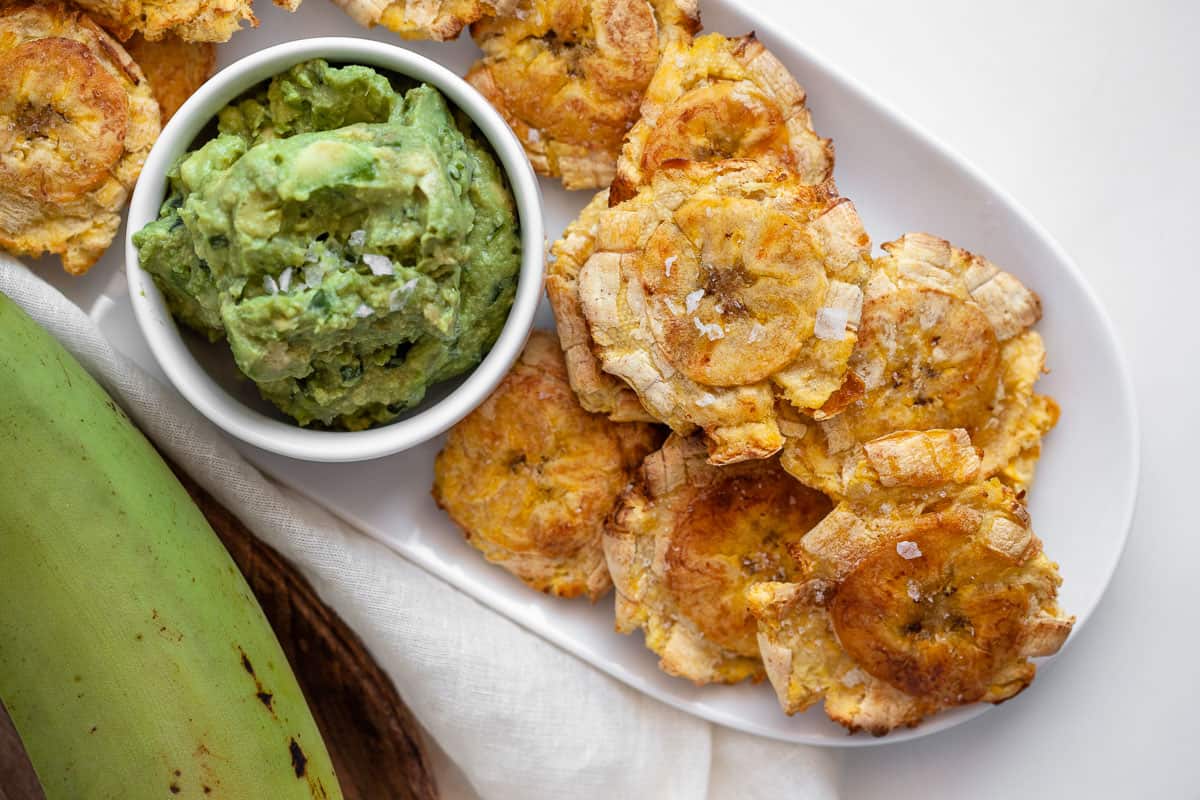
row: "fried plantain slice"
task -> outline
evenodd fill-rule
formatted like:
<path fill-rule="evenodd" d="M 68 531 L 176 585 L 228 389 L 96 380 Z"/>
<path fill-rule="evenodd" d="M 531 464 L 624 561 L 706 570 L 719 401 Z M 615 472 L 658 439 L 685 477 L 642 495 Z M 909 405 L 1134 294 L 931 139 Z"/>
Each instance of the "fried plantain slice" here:
<path fill-rule="evenodd" d="M 642 185 L 646 184 L 662 164 L 677 160 L 700 161 L 740 158 L 756 160 L 795 174 L 803 184 L 821 184 L 832 176 L 834 157 L 832 143 L 814 133 L 803 87 L 753 34 L 731 38 L 715 33 L 692 40 L 676 40 L 667 45 L 642 102 L 641 116 L 625 138 L 612 187 L 610 203 L 615 205 L 631 198 Z"/>
<path fill-rule="evenodd" d="M 156 41 L 170 35 L 189 41 L 225 42 L 246 22 L 254 26 L 258 24 L 252 10 L 252 0 L 76 0 L 76 4 L 82 7 L 106 28 L 122 40 L 127 40 L 135 33 L 140 33 L 149 40 Z M 293 11 L 299 4 L 300 0 L 275 0 L 275 4 Z"/>
<path fill-rule="evenodd" d="M 173 36 L 188 42 L 225 42 L 246 23 L 257 28 L 258 21 L 253 13 L 251 0 L 74 0 L 123 42 L 129 40 L 136 32 L 152 42 Z M 275 5 L 289 11 L 295 11 L 303 0 L 273 0 Z"/>
<path fill-rule="evenodd" d="M 464 532 L 470 544 L 531 587 L 562 598 L 588 594 L 594 601 L 612 585 L 602 554 L 601 533 L 604 521 L 636 466 L 663 441 L 660 428 L 642 423 L 617 424 L 581 409 L 567 381 L 565 363 L 553 333 L 535 330 L 519 361 L 493 394 L 453 429 L 435 463 L 434 498 Z"/>
<path fill-rule="evenodd" d="M 186 99 L 192 95 L 214 72 L 216 64 L 216 46 L 209 42 L 185 42 L 172 34 L 155 41 L 150 41 L 140 34 L 135 34 L 123 44 L 127 51 L 145 74 L 160 108 L 162 124 L 166 124 Z"/>
<path fill-rule="evenodd" d="M 997 480 L 975 481 L 968 472 L 942 474 L 940 492 L 929 492 L 929 474 L 922 468 L 914 489 L 920 501 L 883 509 L 878 503 L 843 502 L 792 549 L 801 577 L 791 582 L 763 582 L 747 589 L 747 603 L 758 621 L 758 639 L 770 680 L 786 713 L 801 712 L 824 697 L 826 714 L 847 728 L 882 735 L 944 709 L 977 702 L 1000 703 L 1030 685 L 1037 670 L 1028 658 L 1055 653 L 1068 636 L 1075 618 L 1064 615 L 1055 601 L 1061 578 L 1031 529 L 1027 512 L 1014 491 Z M 898 433 L 912 442 L 936 434 L 954 434 L 923 443 L 926 450 L 961 441 L 966 431 Z"/>
<path fill-rule="evenodd" d="M 611 183 L 622 139 L 636 119 L 643 94 L 659 61 L 660 51 L 672 41 L 689 39 L 699 27 L 697 0 L 521 0 L 514 13 L 476 22 L 470 30 L 485 56 L 470 69 L 467 78 L 510 123 L 539 174 L 560 178 L 567 189 L 601 188 Z"/>
<path fill-rule="evenodd" d="M 65 269 L 74 275 L 86 272 L 107 248 L 120 225 L 120 213 L 159 129 L 159 111 L 144 75 L 122 47 L 82 12 L 61 2 L 9 2 L 0 7 L 0 246 L 18 255 L 59 254 Z"/>
<path fill-rule="evenodd" d="M 332 0 L 359 24 L 369 28 L 380 24 L 406 39 L 419 40 L 448 41 L 457 38 L 466 26 L 488 16 L 502 17 L 513 14 L 517 8 L 518 0 Z"/>
<path fill-rule="evenodd" d="M 812 188 L 785 174 L 750 160 L 664 166 L 635 198 L 600 214 L 596 250 L 581 270 L 578 283 L 581 304 L 601 367 L 633 387 L 648 412 L 683 435 L 701 427 L 708 439 L 711 464 L 724 464 L 772 455 L 783 445 L 774 404 L 777 394 L 801 409 L 819 408 L 842 385 L 854 345 L 863 285 L 870 272 L 869 240 L 850 201 L 838 197 L 832 183 Z"/>
<path fill-rule="evenodd" d="M 621 633 L 643 628 L 646 646 L 660 656 L 660 667 L 669 674 L 687 678 L 699 684 L 761 679 L 764 673 L 756 639 L 756 625 L 745 604 L 744 591 L 753 582 L 790 579 L 796 568 L 787 546 L 794 543 L 830 509 L 827 498 L 794 482 L 771 458 L 718 469 L 706 463 L 706 446 L 701 438 L 672 435 L 660 451 L 648 456 L 616 508 L 604 536 L 604 550 L 617 592 L 616 625 Z"/>
<path fill-rule="evenodd" d="M 889 255 L 877 261 L 880 269 L 867 287 L 857 348 L 851 360 L 852 381 L 864 392 L 839 409 L 837 401 L 815 413 L 817 421 L 795 419 L 781 460 L 785 468 L 801 481 L 837 498 L 846 496 L 847 470 L 861 459 L 863 444 L 894 431 L 962 427 L 984 452 L 983 477 L 997 475 L 1018 489 L 1029 486 L 1042 438 L 1055 424 L 1059 409 L 1051 398 L 1034 395 L 1034 383 L 1044 370 L 1045 351 L 1040 336 L 1028 328 L 1041 316 L 1038 296 L 990 262 L 926 234 L 910 234 L 883 246 Z"/>
<path fill-rule="evenodd" d="M 557 332 L 565 355 L 568 376 L 582 406 L 589 411 L 604 414 L 614 421 L 655 421 L 643 407 L 635 392 L 624 383 L 602 371 L 592 350 L 591 337 L 579 298 L 578 278 L 581 268 L 595 250 L 596 237 L 601 213 L 608 208 L 608 190 L 601 190 L 564 231 L 562 237 L 552 246 L 547 268 L 546 289 L 555 316 Z"/>

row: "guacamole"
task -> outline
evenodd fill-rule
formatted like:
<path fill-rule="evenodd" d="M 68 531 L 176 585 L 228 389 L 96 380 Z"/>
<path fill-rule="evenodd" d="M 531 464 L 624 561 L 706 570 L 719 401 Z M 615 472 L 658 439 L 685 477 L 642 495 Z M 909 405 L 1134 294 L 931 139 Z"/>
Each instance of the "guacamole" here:
<path fill-rule="evenodd" d="M 257 384 L 263 396 L 301 424 L 357 430 L 389 421 L 421 401 L 429 386 L 476 366 L 497 339 L 512 303 L 521 259 L 513 199 L 492 153 L 464 116 L 453 112 L 440 92 L 424 84 L 401 93 L 384 75 L 364 66 L 335 67 L 314 59 L 273 78 L 267 88 L 226 107 L 218 116 L 218 135 L 180 159 L 169 173 L 170 191 L 158 218 L 133 236 L 142 267 L 151 273 L 176 318 L 214 341 L 226 339 L 240 370 Z"/>

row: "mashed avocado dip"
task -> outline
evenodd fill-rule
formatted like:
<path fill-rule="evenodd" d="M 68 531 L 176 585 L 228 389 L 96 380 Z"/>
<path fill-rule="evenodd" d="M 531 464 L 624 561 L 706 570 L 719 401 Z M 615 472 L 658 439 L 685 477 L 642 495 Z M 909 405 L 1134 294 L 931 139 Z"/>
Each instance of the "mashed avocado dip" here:
<path fill-rule="evenodd" d="M 386 422 L 420 402 L 429 386 L 476 366 L 496 340 L 512 303 L 521 257 L 513 200 L 492 154 L 462 114 L 455 115 L 440 92 L 424 84 L 399 93 L 385 76 L 363 66 L 334 67 L 314 59 L 271 79 L 268 88 L 221 110 L 217 136 L 183 157 L 169 173 L 170 191 L 158 218 L 133 236 L 142 267 L 151 273 L 176 318 L 215 341 L 225 337 L 242 372 L 257 383 L 262 395 L 303 425 L 359 429 Z"/>

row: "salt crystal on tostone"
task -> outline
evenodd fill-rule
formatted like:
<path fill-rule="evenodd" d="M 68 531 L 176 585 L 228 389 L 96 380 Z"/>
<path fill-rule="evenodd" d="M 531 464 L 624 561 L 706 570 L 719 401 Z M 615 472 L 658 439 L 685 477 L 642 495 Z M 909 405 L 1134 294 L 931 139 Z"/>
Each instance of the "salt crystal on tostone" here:
<path fill-rule="evenodd" d="M 372 308 L 365 304 L 360 304 L 353 313 L 356 318 L 365 318 L 371 316 L 374 312 Z"/>
<path fill-rule="evenodd" d="M 907 581 L 907 593 L 911 600 L 918 603 L 921 599 L 921 593 L 918 584 L 912 580 Z"/>
<path fill-rule="evenodd" d="M 721 325 L 717 323 L 713 323 L 707 324 L 701 321 L 699 318 L 693 317 L 694 323 L 700 334 L 704 336 L 711 341 L 715 341 L 724 338 L 725 333 Z"/>
<path fill-rule="evenodd" d="M 275 279 L 269 275 L 264 275 L 263 280 L 263 287 L 268 293 L 273 295 L 278 294 L 279 288 Z"/>
<path fill-rule="evenodd" d="M 705 296 L 705 289 L 698 289 L 685 296 L 686 311 L 690 314 L 696 311 L 702 298 Z"/>
<path fill-rule="evenodd" d="M 678 256 L 670 256 L 664 260 L 664 270 L 667 277 L 671 277 L 672 268 L 678 259 Z"/>
<path fill-rule="evenodd" d="M 362 229 L 358 229 L 351 233 L 348 239 L 348 243 L 353 247 L 361 247 L 365 244 L 366 238 L 366 232 Z"/>
<path fill-rule="evenodd" d="M 896 546 L 896 550 L 899 555 L 906 560 L 910 560 L 921 557 L 922 553 L 916 542 L 906 541 L 899 541 Z"/>
<path fill-rule="evenodd" d="M 283 292 L 287 292 L 290 286 L 293 273 L 293 268 L 288 266 L 280 275 L 278 281 L 279 290 Z"/>
<path fill-rule="evenodd" d="M 844 309 L 831 307 L 821 307 L 818 311 L 815 322 L 814 333 L 817 339 L 836 341 L 844 341 L 846 334 L 846 327 L 849 317 L 848 311 Z"/>

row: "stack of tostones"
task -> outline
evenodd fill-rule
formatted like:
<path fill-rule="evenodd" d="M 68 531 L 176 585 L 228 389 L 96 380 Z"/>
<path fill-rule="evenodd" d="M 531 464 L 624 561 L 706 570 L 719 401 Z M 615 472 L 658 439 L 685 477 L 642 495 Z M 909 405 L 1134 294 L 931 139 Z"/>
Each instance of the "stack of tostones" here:
<path fill-rule="evenodd" d="M 434 498 L 463 530 L 470 544 L 533 588 L 564 598 L 587 594 L 594 600 L 607 591 L 611 584 L 600 542 L 604 521 L 641 460 L 662 441 L 662 435 L 654 425 L 619 424 L 581 409 L 567 381 L 563 356 L 552 333 L 535 330 L 518 363 L 488 399 L 453 429 L 435 464 Z"/>
<path fill-rule="evenodd" d="M 830 719 L 880 735 L 952 706 L 1006 700 L 1030 684 L 1036 672 L 1030 658 L 1056 653 L 1074 624 L 1055 603 L 1061 578 L 1033 532 L 1023 503 L 1045 435 L 1059 418 L 1056 402 L 1033 391 L 1045 363 L 1038 296 L 991 262 L 926 234 L 904 235 L 876 259 L 855 208 L 833 184 L 834 147 L 814 131 L 803 88 L 753 35 L 695 37 L 683 0 L 522 0 L 513 17 L 478 22 L 471 29 L 486 53 L 469 77 L 510 121 L 538 170 L 573 187 L 603 187 L 550 250 L 546 284 L 563 353 L 539 410 L 514 405 L 510 420 L 489 400 L 486 421 L 460 424 L 439 460 L 435 494 L 476 545 L 538 588 L 559 591 L 544 575 L 572 574 L 576 592 L 616 586 L 616 630 L 642 632 L 662 671 L 702 684 L 769 679 L 789 715 L 823 700 Z M 595 445 L 593 430 L 646 443 L 647 422 L 665 423 L 674 433 L 640 465 Z M 585 471 L 574 459 L 593 459 L 592 500 L 565 512 L 556 497 L 574 498 Z M 485 479 L 449 481 L 450 464 L 481 465 Z M 513 443 L 554 440 L 562 433 L 577 444 L 527 452 Z M 529 374 L 529 356 L 513 376 Z M 536 482 L 524 472 L 537 459 Z"/>
<path fill-rule="evenodd" d="M 695 0 L 521 0 L 514 12 L 475 22 L 470 31 L 485 54 L 466 77 L 506 119 L 520 139 L 535 169 L 541 174 L 561 178 L 567 189 L 606 187 L 613 178 L 622 139 L 638 117 L 638 109 L 664 49 L 679 41 L 688 41 L 700 24 Z"/>
<path fill-rule="evenodd" d="M 0 7 L 0 246 L 21 255 L 58 254 L 68 273 L 83 274 L 97 261 L 120 227 L 120 213 L 159 130 L 159 110 L 143 73 L 122 47 L 85 14 L 60 2 L 9 2 Z"/>
<path fill-rule="evenodd" d="M 876 262 L 879 269 L 866 288 L 857 348 L 851 360 L 851 381 L 862 395 L 831 415 L 819 412 L 814 419 L 793 423 L 781 462 L 797 479 L 836 498 L 844 498 L 850 469 L 861 459 L 864 443 L 896 431 L 965 427 L 974 445 L 983 449 L 982 477 L 996 476 L 1019 490 L 1030 484 L 1042 437 L 1057 422 L 1058 408 L 1051 398 L 1034 394 L 1034 383 L 1044 370 L 1045 352 L 1040 335 L 1029 328 L 1041 317 L 1039 298 L 1011 275 L 986 260 L 926 234 L 910 234 L 883 246 L 888 255 Z"/>
<path fill-rule="evenodd" d="M 946 708 L 977 702 L 1000 703 L 1028 687 L 1037 670 L 1028 658 L 1056 653 L 1069 634 L 1075 618 L 1063 615 L 1055 600 L 1061 579 L 1030 527 L 1028 514 L 1013 490 L 994 479 L 979 481 L 981 465 L 962 430 L 896 433 L 885 455 L 867 456 L 859 477 L 891 492 L 907 486 L 911 491 L 906 503 L 880 502 L 867 492 L 861 502 L 844 502 L 802 538 L 791 553 L 800 566 L 795 581 L 758 583 L 747 591 L 748 604 L 759 622 L 758 639 L 768 675 L 786 712 L 802 711 L 823 698 L 827 715 L 853 731 L 861 729 L 880 735 Z"/>
<path fill-rule="evenodd" d="M 619 419 L 657 419 L 685 436 L 698 427 L 708 435 L 714 464 L 769 456 L 783 445 L 774 407 L 777 394 L 805 409 L 820 407 L 841 386 L 856 336 L 861 293 L 870 272 L 868 239 L 850 202 L 839 199 L 831 180 L 833 147 L 813 131 L 803 89 L 754 35 L 732 38 L 713 33 L 695 40 L 679 38 L 668 44 L 640 107 L 642 116 L 626 136 L 612 189 L 599 194 L 552 248 L 547 283 L 572 384 L 587 409 Z"/>
<path fill-rule="evenodd" d="M 604 536 L 604 549 L 617 592 L 616 627 L 624 634 L 643 627 L 646 646 L 659 655 L 662 670 L 700 684 L 762 678 L 764 673 L 756 639 L 756 625 L 745 600 L 745 590 L 755 582 L 793 580 L 796 566 L 789 549 L 831 509 L 826 497 L 797 483 L 778 466 L 777 459 L 758 460 L 723 468 L 708 465 L 704 441 L 672 435 L 661 450 L 648 457 L 620 501 Z"/>

